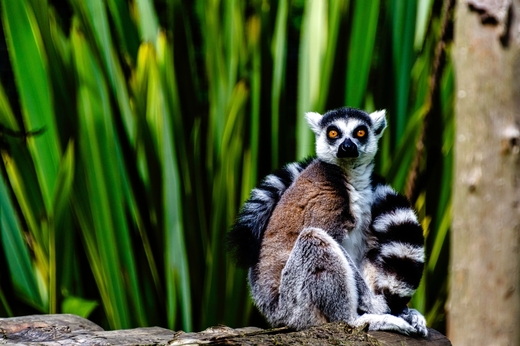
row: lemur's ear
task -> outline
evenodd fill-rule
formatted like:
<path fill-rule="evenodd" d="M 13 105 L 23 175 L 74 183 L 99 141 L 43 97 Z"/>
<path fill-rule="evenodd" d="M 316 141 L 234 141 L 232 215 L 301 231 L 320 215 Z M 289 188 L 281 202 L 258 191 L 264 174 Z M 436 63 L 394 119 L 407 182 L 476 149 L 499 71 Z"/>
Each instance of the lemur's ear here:
<path fill-rule="evenodd" d="M 312 131 L 317 135 L 320 133 L 321 128 L 319 124 L 321 119 L 322 119 L 322 115 L 316 112 L 308 112 L 304 115 Z"/>
<path fill-rule="evenodd" d="M 380 110 L 369 114 L 370 118 L 372 119 L 374 132 L 374 133 L 378 139 L 382 136 L 383 132 L 387 125 L 386 118 L 386 110 Z"/>

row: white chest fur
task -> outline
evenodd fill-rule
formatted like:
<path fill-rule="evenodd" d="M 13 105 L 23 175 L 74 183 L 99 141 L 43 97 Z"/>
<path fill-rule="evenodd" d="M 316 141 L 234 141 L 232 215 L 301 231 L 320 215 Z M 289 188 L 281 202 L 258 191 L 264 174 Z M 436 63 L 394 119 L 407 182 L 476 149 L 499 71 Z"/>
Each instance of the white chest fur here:
<path fill-rule="evenodd" d="M 373 192 L 370 183 L 371 169 L 370 172 L 365 172 L 353 179 L 347 178 L 346 186 L 349 192 L 350 206 L 350 210 L 355 219 L 355 227 L 347 233 L 341 244 L 349 254 L 358 267 L 358 269 L 366 250 L 368 228 L 369 228 L 371 220 L 371 208 L 373 197 Z"/>

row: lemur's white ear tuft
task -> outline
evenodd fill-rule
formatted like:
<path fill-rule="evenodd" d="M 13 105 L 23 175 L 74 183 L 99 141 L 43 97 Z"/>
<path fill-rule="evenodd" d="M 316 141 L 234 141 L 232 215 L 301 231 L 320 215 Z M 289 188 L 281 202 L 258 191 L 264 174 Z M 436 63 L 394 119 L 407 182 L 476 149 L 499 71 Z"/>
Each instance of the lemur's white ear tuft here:
<path fill-rule="evenodd" d="M 311 129 L 315 134 L 319 134 L 321 129 L 320 125 L 319 125 L 321 118 L 322 120 L 322 115 L 316 112 L 308 112 L 304 115 Z"/>
<path fill-rule="evenodd" d="M 387 125 L 386 118 L 386 110 L 381 110 L 370 113 L 369 115 L 372 120 L 373 124 L 373 127 L 375 135 L 379 138 L 382 136 L 383 132 Z"/>

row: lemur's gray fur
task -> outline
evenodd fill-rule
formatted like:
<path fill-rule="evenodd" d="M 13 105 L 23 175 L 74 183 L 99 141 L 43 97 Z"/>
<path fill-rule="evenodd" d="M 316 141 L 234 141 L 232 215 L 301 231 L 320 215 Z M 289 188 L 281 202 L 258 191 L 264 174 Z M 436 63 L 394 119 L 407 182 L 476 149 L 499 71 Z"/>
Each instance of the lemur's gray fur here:
<path fill-rule="evenodd" d="M 249 268 L 249 283 L 255 304 L 271 324 L 287 326 L 300 329 L 330 321 L 345 321 L 355 326 L 368 323 L 371 330 L 392 330 L 407 334 L 427 335 L 425 319 L 420 313 L 406 305 L 419 284 L 424 264 L 423 232 L 414 212 L 406 198 L 398 194 L 373 173 L 373 162 L 377 149 L 377 143 L 386 126 L 385 111 L 370 113 L 350 108 L 342 108 L 323 114 L 307 113 L 306 118 L 316 137 L 316 150 L 317 158 L 289 164 L 279 171 L 267 176 L 251 193 L 229 235 L 229 242 L 238 264 Z"/>

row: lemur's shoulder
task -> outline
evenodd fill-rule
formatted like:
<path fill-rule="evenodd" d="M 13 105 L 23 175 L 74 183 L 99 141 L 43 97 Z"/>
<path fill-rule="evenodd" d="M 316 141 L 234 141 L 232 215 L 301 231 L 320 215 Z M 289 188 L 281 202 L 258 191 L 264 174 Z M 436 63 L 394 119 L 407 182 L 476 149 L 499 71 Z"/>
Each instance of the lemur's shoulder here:
<path fill-rule="evenodd" d="M 339 166 L 325 162 L 319 159 L 315 159 L 305 170 L 303 170 L 299 178 L 300 179 L 304 179 L 312 181 L 318 184 L 324 184 L 332 186 L 337 188 L 337 190 L 345 190 L 345 176 L 343 170 Z"/>
<path fill-rule="evenodd" d="M 355 224 L 354 218 L 350 211 L 350 195 L 345 183 L 345 177 L 340 167 L 319 160 L 315 160 L 305 168 L 294 182 L 282 196 L 273 212 L 266 229 L 265 238 L 280 238 L 288 236 L 287 241 L 293 242 L 300 231 L 307 227 L 318 227 L 329 233 L 336 241 L 340 242 L 347 232 L 353 228 Z"/>
<path fill-rule="evenodd" d="M 252 267 L 258 262 L 261 244 L 265 230 L 273 212 L 279 201 L 286 191 L 300 175 L 303 170 L 317 160 L 313 157 L 309 157 L 301 161 L 290 163 L 268 175 L 253 189 L 248 200 L 244 204 L 239 213 L 236 220 L 227 236 L 227 246 L 229 251 L 237 264 L 242 267 L 247 268 Z"/>

